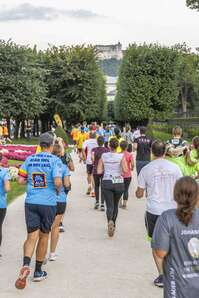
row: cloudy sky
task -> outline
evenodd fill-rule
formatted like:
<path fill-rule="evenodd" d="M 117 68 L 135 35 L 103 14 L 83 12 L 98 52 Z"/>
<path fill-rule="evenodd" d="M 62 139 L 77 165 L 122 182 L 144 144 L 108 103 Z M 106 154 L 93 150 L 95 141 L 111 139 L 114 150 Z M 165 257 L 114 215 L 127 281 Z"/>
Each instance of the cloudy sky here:
<path fill-rule="evenodd" d="M 194 48 L 199 46 L 199 12 L 193 11 L 188 9 L 185 4 L 186 0 L 81 0 L 0 0 L 0 39 L 12 39 L 16 42 L 22 44 L 37 44 L 40 48 L 44 49 L 50 44 L 79 44 L 83 43 L 102 44 L 117 43 L 119 40 L 125 47 L 130 43 L 134 42 L 143 43 L 158 42 L 165 45 L 170 45 L 185 42 L 190 46 Z"/>

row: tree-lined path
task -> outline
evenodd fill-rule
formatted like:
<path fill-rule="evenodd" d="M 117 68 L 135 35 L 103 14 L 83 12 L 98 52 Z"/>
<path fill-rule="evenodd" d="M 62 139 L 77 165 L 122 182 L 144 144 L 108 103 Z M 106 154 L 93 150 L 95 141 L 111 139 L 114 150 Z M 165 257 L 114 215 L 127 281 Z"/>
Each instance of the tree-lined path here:
<path fill-rule="evenodd" d="M 76 161 L 76 172 L 72 176 L 72 190 L 67 212 L 64 220 L 66 232 L 61 235 L 58 251 L 59 257 L 56 262 L 47 264 L 48 279 L 40 283 L 29 282 L 26 289 L 21 291 L 15 289 L 14 284 L 17 274 L 22 262 L 22 246 L 26 233 L 25 228 L 23 204 L 24 202 L 23 198 L 17 200 L 9 206 L 4 228 L 4 235 L 2 252 L 3 257 L 0 263 L 0 298 L 25 298 L 23 297 L 35 298 L 43 297 L 48 298 L 139 298 L 145 297 L 150 298 L 163 297 L 162 290 L 154 287 L 151 282 L 157 275 L 152 259 L 150 248 L 145 236 L 144 220 L 145 202 L 136 200 L 133 189 L 136 183 L 132 184 L 130 202 L 127 210 L 120 210 L 117 231 L 113 239 L 108 239 L 106 231 L 106 223 L 105 214 L 99 211 L 93 210 L 94 200 L 85 196 L 86 186 L 85 166 L 79 165 Z M 34 260 L 31 265 L 34 266 Z"/>

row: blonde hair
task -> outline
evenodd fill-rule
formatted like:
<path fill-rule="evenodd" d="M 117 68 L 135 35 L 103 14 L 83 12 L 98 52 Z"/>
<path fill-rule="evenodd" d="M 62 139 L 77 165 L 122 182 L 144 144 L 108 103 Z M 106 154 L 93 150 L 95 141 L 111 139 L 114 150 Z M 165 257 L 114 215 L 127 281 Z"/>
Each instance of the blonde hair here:
<path fill-rule="evenodd" d="M 182 134 L 183 132 L 181 127 L 180 126 L 176 126 L 175 129 L 174 127 L 172 131 L 173 135 L 174 136 L 182 136 Z"/>

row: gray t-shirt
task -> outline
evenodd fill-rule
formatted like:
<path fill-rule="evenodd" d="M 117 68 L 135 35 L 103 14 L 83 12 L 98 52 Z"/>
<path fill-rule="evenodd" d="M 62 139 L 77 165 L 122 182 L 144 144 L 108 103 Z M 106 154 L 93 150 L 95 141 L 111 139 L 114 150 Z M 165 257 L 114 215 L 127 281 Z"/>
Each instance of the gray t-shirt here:
<path fill-rule="evenodd" d="M 199 297 L 199 209 L 195 210 L 191 223 L 187 226 L 180 222 L 176 214 L 176 210 L 173 209 L 166 211 L 159 217 L 157 222 L 153 236 L 152 245 L 152 249 L 159 249 L 168 252 L 164 265 L 164 298 L 194 298 Z"/>

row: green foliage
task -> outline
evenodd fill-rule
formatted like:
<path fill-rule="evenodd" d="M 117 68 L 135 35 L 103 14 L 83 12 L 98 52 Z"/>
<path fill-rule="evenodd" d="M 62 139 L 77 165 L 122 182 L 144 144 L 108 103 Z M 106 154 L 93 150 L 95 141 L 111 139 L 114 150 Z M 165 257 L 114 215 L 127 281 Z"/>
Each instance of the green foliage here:
<path fill-rule="evenodd" d="M 19 185 L 16 181 L 12 181 L 11 184 L 11 190 L 8 194 L 7 196 L 7 200 L 8 204 L 10 203 L 19 196 L 24 194 L 26 190 L 26 186 L 24 185 Z"/>
<path fill-rule="evenodd" d="M 45 58 L 46 67 L 49 69 L 48 77 L 49 97 L 53 103 L 49 107 L 55 107 L 55 112 L 59 112 L 68 123 L 75 122 L 79 122 L 85 120 L 89 121 L 94 120 L 103 120 L 106 116 L 106 101 L 105 80 L 99 66 L 98 65 L 95 51 L 93 47 L 75 46 L 77 47 L 68 47 L 62 46 L 61 48 L 53 47 L 47 50 Z"/>
<path fill-rule="evenodd" d="M 46 86 L 43 79 L 44 77 L 44 72 L 37 63 L 37 53 L 33 50 L 27 47 L 17 45 L 11 41 L 5 42 L 0 40 L 0 104 L 1 108 L 0 113 L 2 117 L 12 117 L 17 120 L 32 119 L 40 114 L 45 109 L 46 103 Z"/>
<path fill-rule="evenodd" d="M 105 74 L 105 75 L 113 77 L 115 77 L 119 75 L 119 69 L 121 64 L 121 60 L 119 60 L 112 58 L 113 59 L 109 59 L 101 60 L 100 59 L 99 64 L 101 68 Z"/>
<path fill-rule="evenodd" d="M 186 0 L 187 5 L 189 8 L 199 10 L 199 0 Z"/>
<path fill-rule="evenodd" d="M 56 136 L 62 138 L 66 144 L 70 144 L 71 142 L 70 138 L 68 136 L 63 128 L 58 126 L 55 131 Z"/>
<path fill-rule="evenodd" d="M 176 77 L 177 79 L 177 50 L 171 49 L 157 45 L 148 45 L 138 46 L 135 43 L 126 50 L 120 70 L 119 79 L 117 88 L 118 90 L 115 103 L 115 107 L 116 119 L 120 121 L 139 121 L 152 118 L 166 118 L 173 109 L 178 95 L 177 84 Z"/>

